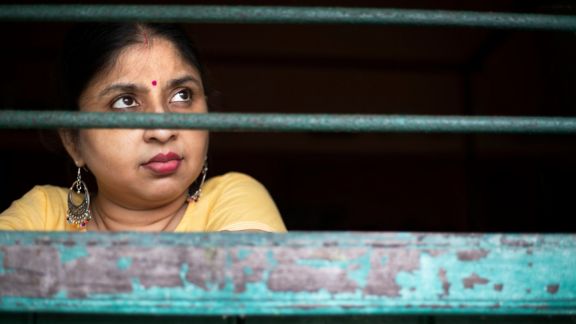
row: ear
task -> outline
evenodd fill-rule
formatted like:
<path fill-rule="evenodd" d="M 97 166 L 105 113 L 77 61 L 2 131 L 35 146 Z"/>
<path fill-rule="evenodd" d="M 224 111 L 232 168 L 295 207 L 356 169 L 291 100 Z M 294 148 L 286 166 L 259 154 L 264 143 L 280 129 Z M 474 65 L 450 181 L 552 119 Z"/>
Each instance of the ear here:
<path fill-rule="evenodd" d="M 85 163 L 79 151 L 77 141 L 78 143 L 78 134 L 74 134 L 74 131 L 70 129 L 59 129 L 58 132 L 63 145 L 66 150 L 75 163 L 77 167 L 85 166 Z"/>

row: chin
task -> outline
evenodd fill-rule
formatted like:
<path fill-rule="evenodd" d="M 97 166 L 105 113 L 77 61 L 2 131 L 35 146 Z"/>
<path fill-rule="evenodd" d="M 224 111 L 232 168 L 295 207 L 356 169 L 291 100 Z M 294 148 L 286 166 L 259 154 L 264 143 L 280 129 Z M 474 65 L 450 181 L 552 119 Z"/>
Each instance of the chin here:
<path fill-rule="evenodd" d="M 153 202 L 168 202 L 178 198 L 183 194 L 187 194 L 187 187 L 180 185 L 171 184 L 173 185 L 158 185 L 152 186 L 143 192 L 140 187 L 138 195 L 148 201 Z"/>

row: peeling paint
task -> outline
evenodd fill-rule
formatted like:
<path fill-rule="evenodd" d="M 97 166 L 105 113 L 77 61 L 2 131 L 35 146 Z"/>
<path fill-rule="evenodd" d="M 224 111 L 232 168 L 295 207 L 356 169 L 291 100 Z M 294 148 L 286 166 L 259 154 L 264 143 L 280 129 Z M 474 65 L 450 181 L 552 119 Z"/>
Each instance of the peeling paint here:
<path fill-rule="evenodd" d="M 243 260 L 247 258 L 251 253 L 249 249 L 247 248 L 245 249 L 240 249 L 237 253 L 236 255 L 238 260 Z"/>
<path fill-rule="evenodd" d="M 2 248 L 0 248 L 0 275 L 4 275 L 6 273 L 4 265 L 4 253 Z M 1 300 L 0 302 L 1 304 Z"/>
<path fill-rule="evenodd" d="M 252 249 L 250 254 L 243 253 L 243 249 L 236 249 L 233 254 L 232 277 L 234 288 L 234 292 L 239 293 L 245 292 L 248 284 L 262 282 L 264 279 L 264 270 L 268 265 L 266 253 L 267 251 L 260 249 Z M 251 272 L 245 272 L 244 268 L 250 268 Z"/>
<path fill-rule="evenodd" d="M 76 244 L 77 243 L 72 240 L 69 239 L 63 242 L 64 247 L 65 246 L 68 247 L 72 247 L 76 245 Z"/>
<path fill-rule="evenodd" d="M 132 291 L 132 278 L 138 278 L 139 282 L 144 288 L 155 287 L 182 287 L 183 283 L 180 277 L 181 264 L 185 263 L 191 265 L 185 279 L 201 288 L 207 289 L 206 282 L 222 280 L 223 274 L 213 270 L 223 269 L 221 262 L 217 265 L 210 267 L 210 263 L 196 261 L 204 256 L 203 250 L 187 250 L 175 248 L 168 251 L 164 249 L 150 249 L 140 256 L 131 249 L 110 250 L 103 248 L 88 248 L 86 256 L 77 259 L 72 262 L 63 263 L 62 270 L 58 271 L 53 260 L 59 260 L 59 249 L 53 248 L 40 250 L 32 248 L 7 249 L 5 265 L 20 270 L 16 273 L 3 275 L 0 281 L 0 290 L 5 294 L 14 294 L 32 297 L 49 297 L 55 294 L 58 289 L 65 290 L 70 297 L 85 298 L 89 293 L 124 293 Z M 45 287 L 37 290 L 35 286 Z M 124 254 L 121 258 L 114 256 Z"/>
<path fill-rule="evenodd" d="M 443 268 L 440 268 L 438 274 L 439 277 L 442 284 L 442 289 L 443 293 L 441 294 L 440 295 L 441 298 L 446 297 L 448 297 L 450 294 L 450 287 L 451 285 L 447 279 L 446 272 L 447 271 Z"/>
<path fill-rule="evenodd" d="M 125 270 L 129 268 L 132 264 L 132 259 L 128 257 L 119 257 L 117 261 L 117 265 L 118 269 L 123 270 Z"/>
<path fill-rule="evenodd" d="M 524 239 L 516 238 L 510 239 L 505 236 L 502 236 L 500 240 L 501 245 L 504 246 L 516 247 L 529 248 L 534 246 L 534 243 L 528 241 Z"/>
<path fill-rule="evenodd" d="M 94 240 L 89 240 L 86 244 L 86 246 L 91 247 L 96 246 L 100 243 L 98 241 Z"/>
<path fill-rule="evenodd" d="M 486 257 L 489 253 L 488 251 L 481 249 L 479 250 L 471 250 L 461 251 L 457 252 L 457 254 L 458 260 L 463 261 L 475 261 Z"/>
<path fill-rule="evenodd" d="M 426 249 L 422 251 L 422 252 L 427 254 L 433 257 L 437 257 L 441 255 L 445 254 L 445 251 L 437 250 L 430 250 Z"/>
<path fill-rule="evenodd" d="M 454 307 L 450 305 L 438 304 L 434 304 L 428 305 L 428 304 L 426 305 L 418 305 L 418 307 L 423 307 L 433 309 L 451 309 Z"/>
<path fill-rule="evenodd" d="M 576 264 L 576 236 L 487 235 L 364 233 L 339 233 L 338 241 L 326 234 L 253 235 L 249 234 L 203 235 L 155 234 L 71 235 L 53 234 L 1 233 L 0 238 L 0 310 L 16 310 L 28 307 L 44 311 L 82 308 L 90 312 L 124 309 L 128 312 L 199 314 L 259 314 L 263 312 L 285 314 L 396 313 L 460 313 L 489 312 L 546 313 L 576 311 L 576 277 L 573 272 Z M 532 255 L 526 252 L 526 244 L 531 243 Z M 81 252 L 70 258 L 69 251 Z M 499 245 L 504 238 L 510 245 Z M 534 262 L 529 272 L 527 264 Z"/>
<path fill-rule="evenodd" d="M 407 247 L 406 244 L 398 243 L 383 243 L 379 242 L 377 243 L 372 243 L 370 246 L 374 248 L 402 248 Z"/>
<path fill-rule="evenodd" d="M 419 250 L 405 249 L 400 250 L 376 249 L 372 251 L 370 262 L 370 270 L 366 287 L 364 289 L 364 293 L 368 295 L 375 295 L 392 297 L 396 297 L 400 296 L 400 287 L 396 280 L 396 276 L 401 272 L 411 272 L 420 268 L 420 254 Z"/>
<path fill-rule="evenodd" d="M 331 293 L 337 293 L 352 292 L 357 289 L 356 283 L 348 278 L 346 273 L 343 269 L 331 268 L 315 269 L 310 267 L 297 265 L 281 265 L 271 272 L 267 285 L 271 291 L 282 292 L 317 292 L 323 289 Z"/>
<path fill-rule="evenodd" d="M 207 250 L 199 248 L 194 250 L 188 249 L 184 250 L 179 262 L 188 264 L 188 271 L 186 275 L 186 280 L 196 286 L 201 288 L 207 292 L 209 289 L 209 285 L 215 285 L 221 288 L 225 286 L 226 268 L 226 255 L 222 250 L 208 249 Z"/>
<path fill-rule="evenodd" d="M 325 247 L 337 247 L 339 245 L 337 241 L 330 241 L 328 242 L 324 242 L 323 245 Z"/>
<path fill-rule="evenodd" d="M 85 246 L 78 246 L 74 244 L 69 244 L 69 241 L 67 244 L 58 245 L 58 244 L 54 245 L 56 249 L 58 249 L 61 262 L 65 263 L 74 261 L 88 256 L 88 253 Z"/>
<path fill-rule="evenodd" d="M 480 277 L 480 276 L 473 272 L 470 276 L 463 279 L 463 285 L 465 289 L 474 289 L 475 284 L 476 285 L 486 285 L 489 281 L 488 279 Z"/>
<path fill-rule="evenodd" d="M 560 284 L 550 284 L 548 285 L 547 286 L 547 292 L 550 294 L 556 294 L 558 291 L 560 286 L 558 285 Z"/>
<path fill-rule="evenodd" d="M 44 236 L 45 237 L 39 237 L 35 239 L 35 244 L 39 246 L 51 246 L 53 241 L 48 237 Z"/>
<path fill-rule="evenodd" d="M 59 262 L 59 257 L 57 249 L 50 247 L 41 248 L 25 246 L 18 246 L 10 247 L 3 247 L 4 255 L 4 268 L 15 270 L 10 272 L 6 271 L 0 278 L 0 290 L 3 295 L 11 295 L 27 297 L 49 297 L 55 294 L 59 288 L 57 284 L 58 280 L 58 273 L 55 261 Z M 46 240 L 38 240 L 34 243 L 45 245 Z"/>

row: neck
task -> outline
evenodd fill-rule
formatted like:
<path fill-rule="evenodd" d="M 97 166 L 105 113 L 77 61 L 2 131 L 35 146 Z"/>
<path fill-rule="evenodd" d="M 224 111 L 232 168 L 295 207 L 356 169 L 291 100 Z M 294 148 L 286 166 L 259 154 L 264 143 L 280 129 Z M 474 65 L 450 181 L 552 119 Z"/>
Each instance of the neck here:
<path fill-rule="evenodd" d="M 154 208 L 141 210 L 128 208 L 120 205 L 109 199 L 98 194 L 91 205 L 93 219 L 88 224 L 88 231 L 140 231 L 145 232 L 174 231 L 185 213 L 187 205 L 186 196 L 179 197 L 168 203 Z"/>

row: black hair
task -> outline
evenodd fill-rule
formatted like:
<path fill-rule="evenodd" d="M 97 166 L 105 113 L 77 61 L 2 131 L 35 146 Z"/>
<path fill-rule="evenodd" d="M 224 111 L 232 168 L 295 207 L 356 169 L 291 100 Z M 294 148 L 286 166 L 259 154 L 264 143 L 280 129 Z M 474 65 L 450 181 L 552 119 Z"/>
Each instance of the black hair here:
<path fill-rule="evenodd" d="M 171 42 L 178 50 L 182 58 L 198 70 L 204 86 L 205 95 L 209 95 L 209 91 L 204 69 L 199 60 L 197 50 L 183 28 L 178 25 L 153 23 L 127 22 L 129 23 L 78 23 L 68 33 L 64 41 L 61 66 L 62 92 L 64 108 L 68 110 L 79 110 L 78 104 L 79 98 L 92 79 L 100 72 L 113 65 L 123 49 L 134 44 L 143 43 L 149 38 L 162 38 Z"/>

